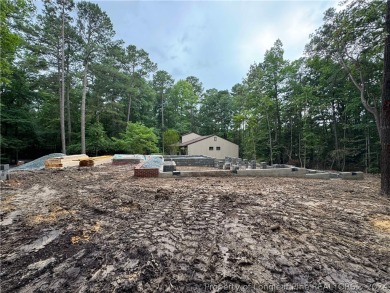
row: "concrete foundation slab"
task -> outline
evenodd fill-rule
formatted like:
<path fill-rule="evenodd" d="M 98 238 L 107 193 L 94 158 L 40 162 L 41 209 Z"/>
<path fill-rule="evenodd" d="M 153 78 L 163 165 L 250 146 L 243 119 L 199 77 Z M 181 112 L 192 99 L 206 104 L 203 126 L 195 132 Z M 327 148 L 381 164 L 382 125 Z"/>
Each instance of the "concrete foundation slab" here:
<path fill-rule="evenodd" d="M 360 180 L 364 179 L 364 175 L 362 171 L 361 173 L 360 171 L 358 172 L 340 172 L 340 177 L 344 180 Z"/>
<path fill-rule="evenodd" d="M 302 168 L 274 168 L 270 169 L 264 169 L 242 170 L 238 170 L 237 173 L 238 176 L 245 176 L 266 177 L 304 177 L 307 172 L 307 170 Z"/>
<path fill-rule="evenodd" d="M 229 170 L 209 170 L 207 171 L 184 171 L 164 172 L 159 174 L 159 177 L 163 178 L 180 177 L 218 177 L 233 176 L 232 172 Z"/>
<path fill-rule="evenodd" d="M 135 164 L 139 164 L 141 162 L 145 161 L 145 157 L 144 155 L 134 154 L 115 154 L 112 159 L 112 164 L 115 165 Z"/>

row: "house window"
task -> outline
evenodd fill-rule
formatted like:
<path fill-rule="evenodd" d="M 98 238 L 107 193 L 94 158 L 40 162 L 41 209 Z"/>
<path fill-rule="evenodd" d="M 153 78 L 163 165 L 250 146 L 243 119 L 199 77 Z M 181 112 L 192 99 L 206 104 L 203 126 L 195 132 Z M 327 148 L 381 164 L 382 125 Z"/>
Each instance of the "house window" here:
<path fill-rule="evenodd" d="M 214 137 L 214 141 L 217 141 L 217 137 Z"/>
<path fill-rule="evenodd" d="M 217 152 L 218 151 L 221 149 L 218 145 L 216 148 Z"/>
<path fill-rule="evenodd" d="M 213 151 L 214 148 L 211 146 L 210 148 L 209 146 L 209 151 Z"/>

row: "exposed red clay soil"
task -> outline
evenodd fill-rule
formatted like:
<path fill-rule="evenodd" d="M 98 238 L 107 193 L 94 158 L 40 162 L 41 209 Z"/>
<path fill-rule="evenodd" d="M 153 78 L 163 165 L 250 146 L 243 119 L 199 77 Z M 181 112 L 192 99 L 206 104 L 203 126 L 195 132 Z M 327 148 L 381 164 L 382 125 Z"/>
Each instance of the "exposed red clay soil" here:
<path fill-rule="evenodd" d="M 19 172 L 11 175 L 11 180 L 2 183 L 0 223 L 1 233 L 1 292 L 390 292 L 390 200 L 379 195 L 380 179 L 369 175 L 363 181 L 322 180 L 279 178 L 226 177 L 222 178 L 133 178 L 132 166 L 102 165 L 94 168 Z"/>

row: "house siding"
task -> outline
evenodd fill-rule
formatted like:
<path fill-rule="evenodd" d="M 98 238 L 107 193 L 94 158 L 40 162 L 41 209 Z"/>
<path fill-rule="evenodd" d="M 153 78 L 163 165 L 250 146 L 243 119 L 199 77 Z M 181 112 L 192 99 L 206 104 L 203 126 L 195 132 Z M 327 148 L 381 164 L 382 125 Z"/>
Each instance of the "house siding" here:
<path fill-rule="evenodd" d="M 208 138 L 192 144 L 188 145 L 188 155 L 203 155 L 213 157 L 217 159 L 223 159 L 227 156 L 232 157 L 239 157 L 239 150 L 238 145 L 217 136 L 213 136 Z M 220 150 L 216 150 L 217 147 L 220 147 Z M 211 147 L 214 149 L 212 150 L 208 149 Z"/>

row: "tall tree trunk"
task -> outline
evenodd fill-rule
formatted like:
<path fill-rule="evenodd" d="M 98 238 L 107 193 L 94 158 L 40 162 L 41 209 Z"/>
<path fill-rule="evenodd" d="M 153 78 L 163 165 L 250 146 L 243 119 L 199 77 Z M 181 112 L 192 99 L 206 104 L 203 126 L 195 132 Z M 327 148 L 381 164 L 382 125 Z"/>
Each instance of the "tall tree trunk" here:
<path fill-rule="evenodd" d="M 70 94 L 71 78 L 69 73 L 70 71 L 70 61 L 69 50 L 68 50 L 66 58 L 66 95 L 67 115 L 67 120 L 68 138 L 68 142 L 69 146 L 71 143 L 72 137 L 71 139 L 72 134 L 71 117 L 70 98 Z M 69 39 L 68 42 L 68 49 L 70 49 Z"/>
<path fill-rule="evenodd" d="M 131 110 L 131 106 L 132 100 L 131 93 L 129 93 L 128 109 L 127 116 L 127 122 L 131 121 L 130 120 Z M 135 67 L 133 64 L 132 69 L 132 73 L 131 77 L 130 88 L 133 88 L 134 82 L 134 75 L 135 71 Z"/>
<path fill-rule="evenodd" d="M 293 161 L 292 160 L 293 146 L 293 130 L 292 119 L 290 116 L 290 146 L 289 155 L 288 153 L 289 160 Z"/>
<path fill-rule="evenodd" d="M 161 92 L 161 126 L 162 142 L 162 152 L 164 156 L 164 146 L 165 148 L 164 143 L 164 108 L 163 99 L 163 95 Z"/>
<path fill-rule="evenodd" d="M 340 155 L 339 148 L 338 138 L 337 127 L 336 111 L 335 108 L 334 101 L 331 102 L 332 110 L 332 121 L 334 140 L 335 155 L 334 160 L 335 160 L 337 161 L 336 165 L 337 164 L 336 168 L 340 167 L 340 158 L 339 153 Z"/>
<path fill-rule="evenodd" d="M 384 68 L 383 81 L 382 96 L 381 119 L 381 186 L 381 193 L 386 196 L 390 197 L 390 0 L 387 0 L 386 27 L 386 31 L 387 33 L 385 41 L 384 58 Z"/>
<path fill-rule="evenodd" d="M 130 120 L 131 106 L 132 98 L 130 94 L 129 97 L 128 105 L 127 118 L 127 122 L 131 121 Z"/>
<path fill-rule="evenodd" d="M 269 140 L 270 154 L 270 164 L 273 165 L 273 153 L 272 136 L 271 130 L 268 114 L 268 112 L 266 116 L 267 122 L 268 132 L 269 136 Z"/>
<path fill-rule="evenodd" d="M 253 151 L 252 149 L 253 153 L 253 160 L 257 161 L 256 160 L 256 144 L 254 134 L 253 128 L 255 127 L 252 127 L 251 130 L 252 143 Z"/>
<path fill-rule="evenodd" d="M 86 153 L 85 132 L 85 124 L 86 100 L 87 86 L 88 78 L 87 80 L 88 70 L 88 63 L 89 62 L 85 61 L 84 75 L 83 80 L 82 98 L 81 111 L 81 153 L 84 154 Z"/>
<path fill-rule="evenodd" d="M 71 121 L 71 115 L 70 100 L 70 96 L 69 89 L 70 91 L 70 86 L 68 83 L 67 88 L 66 95 L 67 113 L 67 117 L 68 135 L 68 144 L 71 144 L 71 136 L 72 132 Z"/>
<path fill-rule="evenodd" d="M 282 139 L 281 131 L 282 127 L 281 117 L 280 110 L 280 103 L 278 97 L 278 86 L 276 83 L 274 86 L 275 93 L 276 113 L 276 118 L 277 126 L 275 138 L 276 149 L 278 150 L 278 158 L 275 159 L 279 162 L 277 163 L 283 163 L 283 158 L 282 160 L 283 154 L 283 150 L 281 146 L 283 145 L 281 141 Z"/>
<path fill-rule="evenodd" d="M 61 36 L 61 85 L 60 106 L 60 117 L 61 137 L 62 153 L 66 154 L 66 147 L 65 126 L 65 62 L 64 49 L 65 35 L 64 31 L 65 21 L 65 5 L 64 0 L 62 2 L 62 15 Z"/>
<path fill-rule="evenodd" d="M 344 118 L 343 135 L 343 149 L 342 156 L 343 156 L 342 169 L 340 170 L 344 171 L 346 163 L 346 135 L 347 123 L 347 119 L 346 110 L 344 113 Z"/>
<path fill-rule="evenodd" d="M 370 133 L 369 128 L 367 128 L 366 137 L 366 156 L 365 160 L 366 172 L 367 173 L 369 172 L 371 163 L 370 159 L 371 155 L 370 148 Z"/>

